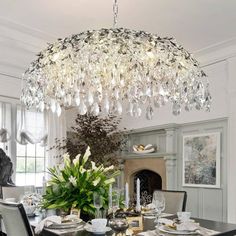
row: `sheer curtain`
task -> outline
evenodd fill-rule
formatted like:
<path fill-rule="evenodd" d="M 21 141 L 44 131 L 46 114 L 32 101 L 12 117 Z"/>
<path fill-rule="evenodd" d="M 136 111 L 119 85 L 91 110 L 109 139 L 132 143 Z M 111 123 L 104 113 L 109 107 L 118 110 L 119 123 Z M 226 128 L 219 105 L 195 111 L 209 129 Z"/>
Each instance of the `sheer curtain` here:
<path fill-rule="evenodd" d="M 55 139 L 62 140 L 65 138 L 66 138 L 66 125 L 65 110 L 63 109 L 61 114 L 59 118 L 56 113 L 51 113 L 53 112 L 49 111 L 48 116 L 48 167 L 51 167 L 60 163 L 61 161 L 61 156 L 66 152 L 64 151 L 60 151 L 54 148 L 53 149 L 49 149 L 55 145 Z"/>
<path fill-rule="evenodd" d="M 0 142 L 5 143 L 9 141 L 11 137 L 11 104 L 3 102 L 0 102 Z"/>
<path fill-rule="evenodd" d="M 25 108 L 21 106 L 17 106 L 17 131 L 16 140 L 19 144 L 23 145 L 27 145 L 28 143 L 33 144 L 41 143 L 42 146 L 46 146 L 47 142 L 48 132 L 46 113 L 43 113 L 32 110 L 25 110 Z"/>

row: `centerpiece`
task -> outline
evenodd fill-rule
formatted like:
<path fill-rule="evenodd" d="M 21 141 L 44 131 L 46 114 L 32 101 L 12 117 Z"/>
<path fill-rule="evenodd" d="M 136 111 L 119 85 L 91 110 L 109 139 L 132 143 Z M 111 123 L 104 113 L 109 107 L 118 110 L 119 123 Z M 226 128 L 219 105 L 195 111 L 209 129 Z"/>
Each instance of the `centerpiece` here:
<path fill-rule="evenodd" d="M 104 167 L 103 164 L 96 166 L 95 162 L 89 161 L 89 157 L 91 154 L 89 146 L 82 158 L 80 154 L 79 154 L 71 161 L 69 154 L 64 154 L 63 158 L 64 160 L 63 164 L 50 168 L 49 172 L 52 178 L 48 181 L 45 194 L 43 196 L 42 204 L 43 208 L 50 209 L 59 209 L 64 211 L 68 211 L 72 209 L 76 209 L 86 214 L 93 215 L 96 209 L 93 203 L 93 196 L 95 192 L 100 195 L 102 200 L 102 204 L 105 209 L 108 205 L 109 186 L 115 182 L 115 177 L 119 175 L 119 171 L 114 169 L 114 166 Z"/>

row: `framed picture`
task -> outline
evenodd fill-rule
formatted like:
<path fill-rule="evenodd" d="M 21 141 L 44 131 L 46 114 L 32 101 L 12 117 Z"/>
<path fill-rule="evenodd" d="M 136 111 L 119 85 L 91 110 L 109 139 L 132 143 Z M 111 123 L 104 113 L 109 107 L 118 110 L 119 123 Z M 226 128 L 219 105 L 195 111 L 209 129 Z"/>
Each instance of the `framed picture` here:
<path fill-rule="evenodd" d="M 213 133 L 206 133 L 194 135 L 189 135 L 183 136 L 183 186 L 197 187 L 220 188 L 220 145 L 221 147 L 220 138 L 220 132 Z"/>
<path fill-rule="evenodd" d="M 129 224 L 129 226 L 132 230 L 135 234 L 136 233 L 143 231 L 143 221 L 142 216 L 137 216 L 135 217 L 127 217 L 127 220 Z"/>

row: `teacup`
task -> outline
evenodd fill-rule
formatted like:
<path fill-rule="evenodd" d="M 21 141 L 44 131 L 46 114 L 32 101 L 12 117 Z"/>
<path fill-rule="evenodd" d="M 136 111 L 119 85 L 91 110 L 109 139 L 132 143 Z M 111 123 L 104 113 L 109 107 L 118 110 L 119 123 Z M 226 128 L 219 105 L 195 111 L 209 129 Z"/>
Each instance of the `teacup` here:
<path fill-rule="evenodd" d="M 107 219 L 99 218 L 91 220 L 92 228 L 93 231 L 96 232 L 104 232 L 106 228 L 107 223 Z"/>
<path fill-rule="evenodd" d="M 191 212 L 177 212 L 178 220 L 182 222 L 184 222 L 189 221 L 191 216 Z"/>

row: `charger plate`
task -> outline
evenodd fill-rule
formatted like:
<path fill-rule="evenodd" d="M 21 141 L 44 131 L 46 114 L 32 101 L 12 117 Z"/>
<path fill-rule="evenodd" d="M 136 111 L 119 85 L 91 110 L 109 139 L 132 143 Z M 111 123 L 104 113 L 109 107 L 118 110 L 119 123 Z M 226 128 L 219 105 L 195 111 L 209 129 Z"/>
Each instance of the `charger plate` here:
<path fill-rule="evenodd" d="M 70 220 L 67 222 L 62 223 L 60 224 L 54 223 L 48 226 L 45 226 L 46 228 L 51 229 L 61 229 L 74 228 L 78 227 L 78 226 L 82 221 L 82 219 L 78 219 L 74 220 Z"/>
<path fill-rule="evenodd" d="M 163 225 L 158 228 L 161 232 L 177 235 L 188 235 L 199 234 L 195 231 L 181 231 L 174 229 L 171 228 L 165 225 Z"/>

